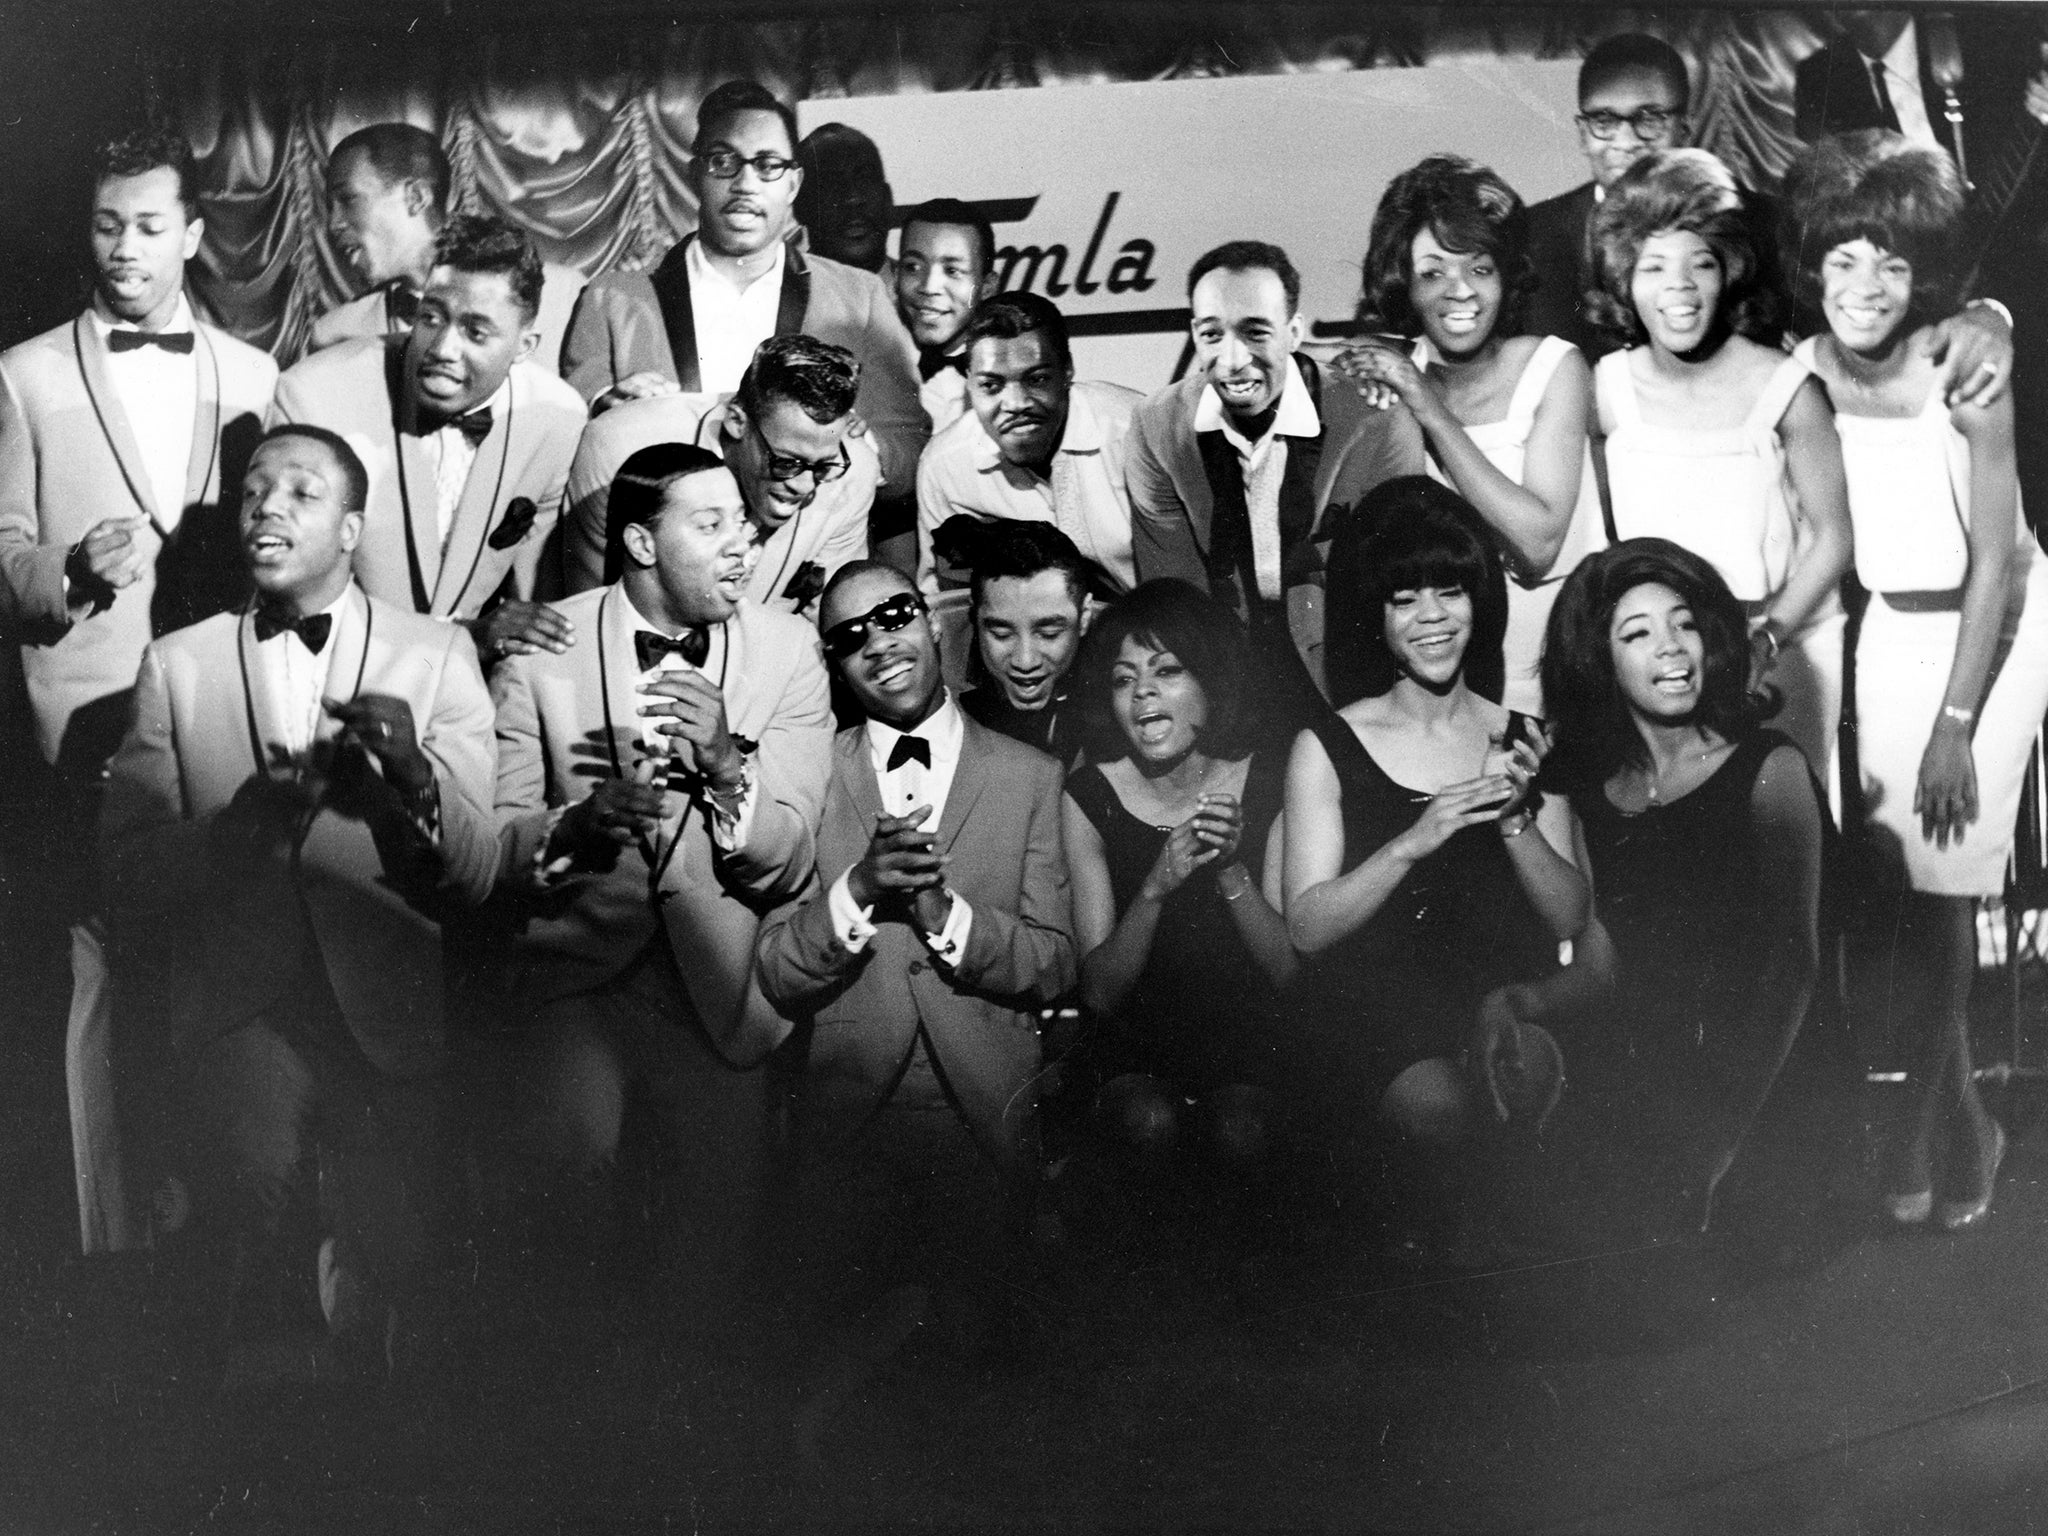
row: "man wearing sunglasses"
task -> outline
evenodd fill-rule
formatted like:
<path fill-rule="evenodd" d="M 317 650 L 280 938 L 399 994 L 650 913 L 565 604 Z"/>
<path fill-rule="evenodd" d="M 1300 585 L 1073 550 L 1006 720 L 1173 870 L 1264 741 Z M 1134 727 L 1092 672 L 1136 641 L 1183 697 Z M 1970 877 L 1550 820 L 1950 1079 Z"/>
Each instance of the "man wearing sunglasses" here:
<path fill-rule="evenodd" d="M 806 336 L 773 336 L 760 345 L 733 395 L 671 394 L 627 402 L 593 419 L 579 446 L 568 481 L 569 527 L 565 550 L 570 591 L 582 591 L 617 579 L 623 567 L 617 537 L 608 527 L 607 508 L 612 478 L 633 453 L 659 442 L 693 443 L 721 456 L 734 475 L 747 509 L 757 553 L 747 594 L 757 603 L 814 619 L 824 584 L 839 567 L 868 553 L 869 514 L 880 480 L 879 454 L 855 412 L 860 365 L 847 350 Z"/>
<path fill-rule="evenodd" d="M 908 495 L 929 428 L 918 397 L 915 353 L 885 286 L 874 274 L 804 251 L 793 209 L 804 175 L 796 160 L 795 118 L 791 110 L 755 81 L 733 81 L 713 89 L 701 105 L 687 181 L 698 202 L 699 222 L 650 272 L 609 271 L 594 278 L 578 300 L 563 351 L 563 374 L 599 412 L 623 401 L 679 391 L 687 394 L 732 392 L 762 340 L 800 332 L 846 348 L 861 362 L 859 413 L 876 436 L 885 482 L 892 492 Z"/>
<path fill-rule="evenodd" d="M 753 531 L 732 472 L 709 450 L 669 442 L 635 452 L 621 468 L 608 498 L 624 561 L 618 581 L 559 603 L 575 638 L 565 650 L 514 654 L 492 677 L 498 736 L 499 883 L 517 928 L 511 994 L 529 1014 L 525 1137 L 543 1190 L 534 1209 L 566 1213 L 549 1246 L 573 1263 L 603 1211 L 601 1177 L 615 1161 L 629 1089 L 649 1085 L 672 1116 L 686 1180 L 681 1202 L 700 1281 L 723 1282 L 745 1261 L 765 1167 L 769 1084 L 758 1065 L 789 1031 L 755 984 L 753 954 L 760 914 L 799 892 L 812 871 L 815 826 L 826 785 L 831 739 L 828 685 L 812 626 L 747 597 Z"/>
<path fill-rule="evenodd" d="M 1028 1229 L 1038 1179 L 1035 1081 L 1041 1065 L 1036 1013 L 1071 988 L 1077 973 L 1060 821 L 1061 769 L 1049 756 L 986 729 L 960 711 L 943 684 L 933 626 L 910 579 L 877 560 L 843 567 L 823 596 L 824 648 L 868 719 L 836 737 L 813 878 L 802 903 L 779 909 L 764 922 L 758 948 L 761 983 L 772 1002 L 797 1021 L 808 1048 L 799 1089 L 799 1217 L 790 1227 L 833 1279 L 857 1271 L 888 1298 L 877 1316 L 900 1323 L 900 1336 L 868 1337 L 839 1361 L 846 1379 L 818 1383 L 819 1392 L 844 1394 L 917 1324 L 929 1285 L 952 1277 L 970 1290 L 1020 1282 L 1002 1244 Z"/>

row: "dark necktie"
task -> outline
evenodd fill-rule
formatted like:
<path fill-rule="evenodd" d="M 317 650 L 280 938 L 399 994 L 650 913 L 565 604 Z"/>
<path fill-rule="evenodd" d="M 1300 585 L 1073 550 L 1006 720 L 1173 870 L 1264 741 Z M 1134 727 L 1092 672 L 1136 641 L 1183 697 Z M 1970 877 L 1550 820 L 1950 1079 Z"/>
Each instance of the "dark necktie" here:
<path fill-rule="evenodd" d="M 708 655 L 709 645 L 708 628 L 697 624 L 672 637 L 651 630 L 636 630 L 634 638 L 636 656 L 641 672 L 652 671 L 667 654 L 678 654 L 693 666 L 701 667 Z"/>
<path fill-rule="evenodd" d="M 907 734 L 899 737 L 892 750 L 886 764 L 886 771 L 892 772 L 909 762 L 916 761 L 929 770 L 931 763 L 930 744 L 922 737 L 912 734 Z"/>
<path fill-rule="evenodd" d="M 194 351 L 195 338 L 192 331 L 150 333 L 132 329 L 113 329 L 108 332 L 107 339 L 110 352 L 118 354 L 136 351 L 153 345 L 173 354 L 188 355 Z"/>
<path fill-rule="evenodd" d="M 302 617 L 269 608 L 257 608 L 254 617 L 254 626 L 257 642 L 263 643 L 287 631 L 296 634 L 310 652 L 317 654 L 324 648 L 332 627 L 332 615 L 324 612 Z"/>
<path fill-rule="evenodd" d="M 431 416 L 424 412 L 419 413 L 417 432 L 422 437 L 429 436 L 446 427 L 456 427 L 473 447 L 479 447 L 488 436 L 493 426 L 493 416 L 490 408 L 484 405 L 457 417 Z"/>
<path fill-rule="evenodd" d="M 940 373 L 950 368 L 963 376 L 967 373 L 965 352 L 942 354 L 934 350 L 921 351 L 919 362 L 921 380 L 927 382 Z"/>
<path fill-rule="evenodd" d="M 1867 60 L 1881 127 L 1896 132 L 1900 130 L 1900 123 L 1887 85 L 1885 64 L 1880 60 Z"/>
<path fill-rule="evenodd" d="M 422 296 L 402 279 L 394 279 L 384 289 L 388 320 L 392 323 L 409 330 L 416 320 Z"/>

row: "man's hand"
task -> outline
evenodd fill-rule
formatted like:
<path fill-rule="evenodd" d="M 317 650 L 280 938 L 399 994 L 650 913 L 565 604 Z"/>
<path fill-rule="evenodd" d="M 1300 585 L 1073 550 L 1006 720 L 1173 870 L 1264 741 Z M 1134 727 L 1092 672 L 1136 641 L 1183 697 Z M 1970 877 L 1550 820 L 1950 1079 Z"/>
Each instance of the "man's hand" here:
<path fill-rule="evenodd" d="M 949 890 L 941 883 L 919 891 L 913 899 L 912 908 L 913 921 L 921 934 L 935 938 L 942 932 L 951 914 L 953 898 Z"/>
<path fill-rule="evenodd" d="M 96 607 L 104 606 L 114 591 L 130 586 L 142 576 L 146 562 L 139 535 L 148 518 L 139 514 L 101 519 L 70 551 L 64 565 L 64 576 L 69 584 L 71 602 L 89 601 Z"/>
<path fill-rule="evenodd" d="M 345 701 L 323 698 L 325 712 L 341 723 L 340 743 L 353 743 L 376 761 L 387 783 L 404 795 L 420 794 L 434 782 L 433 766 L 420 747 L 410 704 L 394 696 L 370 693 Z"/>
<path fill-rule="evenodd" d="M 618 381 L 594 400 L 592 406 L 592 415 L 627 401 L 653 398 L 680 393 L 680 385 L 657 371 L 645 370 L 628 376 Z"/>
<path fill-rule="evenodd" d="M 936 851 L 936 835 L 918 830 L 931 813 L 930 805 L 918 805 L 899 817 L 879 816 L 867 854 L 849 870 L 849 892 L 858 906 L 873 909 L 882 898 L 907 899 L 929 891 L 943 895 L 945 857 Z M 943 926 L 945 909 L 941 907 L 939 926 Z"/>
<path fill-rule="evenodd" d="M 1990 406 L 2005 394 L 2010 382 L 2013 354 L 2013 332 L 2003 315 L 1986 304 L 1974 304 L 1929 327 L 1925 343 L 1926 356 L 1941 370 L 1941 385 L 1945 401 L 1952 408 L 1959 405 Z"/>
<path fill-rule="evenodd" d="M 731 791 L 740 782 L 742 754 L 729 732 L 722 692 L 700 672 L 679 670 L 659 673 L 643 687 L 654 699 L 639 710 L 642 717 L 659 717 L 655 730 L 675 743 L 678 751 L 687 746 L 695 770 L 714 788 Z"/>
<path fill-rule="evenodd" d="M 544 650 L 562 655 L 574 641 L 574 625 L 550 604 L 507 599 L 470 625 L 479 654 L 488 661 L 502 655 L 529 654 Z"/>
<path fill-rule="evenodd" d="M 210 850 L 218 869 L 231 877 L 239 876 L 258 864 L 287 857 L 303 823 L 314 810 L 320 790 L 318 781 L 255 774 L 240 786 L 228 805 L 215 815 L 209 831 Z"/>
<path fill-rule="evenodd" d="M 588 797 L 571 807 L 558 822 L 549 847 L 549 858 L 567 855 L 580 861 L 598 854 L 610 854 L 637 837 L 649 837 L 658 833 L 664 814 L 664 791 L 657 781 L 662 760 L 650 757 L 636 764 L 628 777 L 604 779 Z"/>

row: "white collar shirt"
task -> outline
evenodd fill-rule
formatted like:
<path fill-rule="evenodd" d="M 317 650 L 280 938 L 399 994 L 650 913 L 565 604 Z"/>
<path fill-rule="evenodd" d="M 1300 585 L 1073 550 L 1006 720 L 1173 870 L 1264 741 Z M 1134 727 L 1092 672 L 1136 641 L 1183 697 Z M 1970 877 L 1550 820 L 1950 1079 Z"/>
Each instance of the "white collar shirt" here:
<path fill-rule="evenodd" d="M 1196 432 L 1220 431 L 1238 455 L 1242 468 L 1247 515 L 1258 595 L 1267 602 L 1282 598 L 1283 551 L 1281 546 L 1279 500 L 1287 462 L 1287 438 L 1317 438 L 1322 430 L 1319 415 L 1294 357 L 1288 357 L 1286 377 L 1269 429 L 1254 443 L 1234 426 L 1212 384 L 1204 386 L 1196 406 Z"/>
<path fill-rule="evenodd" d="M 437 528 L 441 551 L 445 554 L 467 483 L 480 449 L 460 428 L 450 423 L 427 435 L 424 440 L 435 462 Z M 472 409 L 492 411 L 495 424 L 503 421 L 511 393 L 510 373 L 487 400 Z"/>
<path fill-rule="evenodd" d="M 674 651 L 663 652 L 652 668 L 640 668 L 634 634 L 642 630 L 665 634 L 659 626 L 646 619 L 621 583 L 616 591 L 621 605 L 624 666 L 634 679 L 632 699 L 640 748 L 644 757 L 677 759 L 687 768 L 693 763 L 690 747 L 658 729 L 667 717 L 637 713 L 642 709 L 667 700 L 649 691 L 649 685 L 664 675 L 694 671 L 702 673 L 723 692 L 731 641 L 729 623 L 707 625 L 707 649 L 702 669 Z M 727 853 L 745 844 L 757 800 L 755 776 L 749 764 L 743 772 L 743 787 L 737 802 L 712 802 L 710 825 L 714 841 Z M 680 814 L 685 801 L 671 793 L 668 810 L 671 819 Z"/>
<path fill-rule="evenodd" d="M 777 241 L 770 265 L 758 278 L 741 286 L 714 268 L 703 253 L 701 239 L 692 237 L 685 251 L 685 265 L 695 333 L 700 390 L 712 392 L 734 392 L 757 347 L 775 333 L 787 258 L 787 243 Z"/>
<path fill-rule="evenodd" d="M 353 586 L 345 586 L 340 596 L 320 611 L 330 616 L 329 630 L 320 652 L 311 651 L 296 632 L 282 630 L 254 648 L 259 665 L 263 668 L 272 697 L 279 701 L 278 717 L 284 737 L 283 744 L 296 762 L 304 763 L 317 737 L 332 661 L 338 641 L 343 611 L 353 594 Z"/>
<path fill-rule="evenodd" d="M 166 533 L 175 528 L 182 518 L 198 403 L 198 341 L 191 352 L 179 354 L 152 345 L 118 353 L 108 350 L 107 365 L 117 399 L 142 459 L 158 523 Z M 163 334 L 194 333 L 196 320 L 182 292 Z M 130 321 L 108 320 L 95 309 L 87 312 L 103 343 L 111 332 L 140 330 Z"/>

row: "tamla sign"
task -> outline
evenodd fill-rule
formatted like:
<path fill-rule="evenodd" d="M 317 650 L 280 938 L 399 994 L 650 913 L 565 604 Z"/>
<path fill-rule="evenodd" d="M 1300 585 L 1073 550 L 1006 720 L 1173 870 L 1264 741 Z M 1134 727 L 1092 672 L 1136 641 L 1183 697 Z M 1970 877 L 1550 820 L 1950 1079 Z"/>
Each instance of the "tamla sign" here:
<path fill-rule="evenodd" d="M 1432 152 L 1458 152 L 1495 167 L 1531 204 L 1580 183 L 1587 174 L 1573 125 L 1577 63 L 1488 59 L 1408 69 L 836 99 L 801 103 L 802 126 L 837 120 L 863 130 L 879 145 L 899 209 L 942 195 L 984 204 L 995 221 L 1002 286 L 1048 295 L 1074 323 L 1078 372 L 1150 391 L 1173 375 L 1185 342 L 1185 274 L 1196 256 L 1226 239 L 1259 238 L 1284 246 L 1304 276 L 1303 310 L 1313 322 L 1341 323 L 1353 316 L 1372 213 L 1389 178 Z"/>

